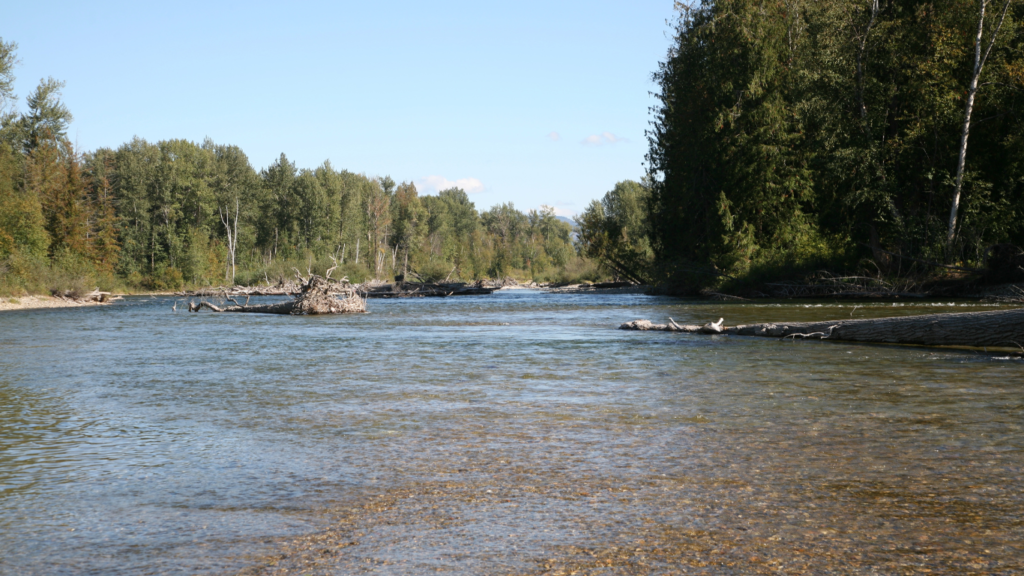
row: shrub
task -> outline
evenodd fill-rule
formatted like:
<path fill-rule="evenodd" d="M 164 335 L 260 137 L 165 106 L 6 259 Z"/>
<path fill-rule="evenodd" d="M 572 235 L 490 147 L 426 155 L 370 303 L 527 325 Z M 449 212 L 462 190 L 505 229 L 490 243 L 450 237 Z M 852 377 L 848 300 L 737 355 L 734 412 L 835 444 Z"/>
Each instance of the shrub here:
<path fill-rule="evenodd" d="M 453 267 L 446 262 L 439 260 L 432 260 L 420 266 L 415 272 L 426 282 L 440 282 L 450 275 Z"/>

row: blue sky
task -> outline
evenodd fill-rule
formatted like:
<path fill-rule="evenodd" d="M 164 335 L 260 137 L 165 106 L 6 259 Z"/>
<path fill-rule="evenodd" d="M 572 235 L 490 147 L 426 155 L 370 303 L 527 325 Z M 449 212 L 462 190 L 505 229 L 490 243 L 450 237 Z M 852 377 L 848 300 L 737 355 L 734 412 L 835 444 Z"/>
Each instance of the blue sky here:
<path fill-rule="evenodd" d="M 43 76 L 66 81 L 64 100 L 76 118 L 69 133 L 82 150 L 118 146 L 136 136 L 152 141 L 177 138 L 239 145 L 258 170 L 284 153 L 300 167 L 312 168 L 329 159 L 336 168 L 416 183 L 422 194 L 459 183 L 480 209 L 511 200 L 520 210 L 553 204 L 562 215 L 575 214 L 623 180 L 642 177 L 654 71 L 670 44 L 668 20 L 674 18 L 672 0 L 521 2 L 379 2 L 213 3 L 89 2 L 9 3 L 0 26 L 0 37 L 19 44 L 16 88 L 20 104 Z"/>

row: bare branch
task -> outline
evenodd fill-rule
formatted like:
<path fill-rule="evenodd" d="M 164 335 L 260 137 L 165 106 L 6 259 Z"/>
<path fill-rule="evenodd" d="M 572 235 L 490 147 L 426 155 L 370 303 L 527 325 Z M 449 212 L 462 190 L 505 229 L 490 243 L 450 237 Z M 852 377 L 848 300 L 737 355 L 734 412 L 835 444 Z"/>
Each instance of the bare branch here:
<path fill-rule="evenodd" d="M 326 279 L 330 279 L 330 276 L 333 271 L 338 267 L 338 263 L 336 258 L 332 255 L 329 255 L 329 258 L 334 262 L 334 266 L 333 266 L 326 271 L 325 276 Z"/>
<path fill-rule="evenodd" d="M 458 266 L 456 265 L 448 274 L 445 279 L 444 282 L 447 282 L 453 273 L 454 273 Z"/>

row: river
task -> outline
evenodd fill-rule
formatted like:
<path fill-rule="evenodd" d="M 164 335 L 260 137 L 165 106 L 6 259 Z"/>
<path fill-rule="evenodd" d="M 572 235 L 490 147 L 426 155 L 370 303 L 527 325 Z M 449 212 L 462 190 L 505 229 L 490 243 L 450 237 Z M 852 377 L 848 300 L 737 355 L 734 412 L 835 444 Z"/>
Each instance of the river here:
<path fill-rule="evenodd" d="M 0 313 L 0 574 L 493 574 L 1006 573 L 1024 573 L 1024 362 L 992 352 L 616 330 L 620 323 L 638 318 L 696 324 L 724 317 L 727 323 L 816 320 L 991 309 L 974 303 L 700 302 L 636 295 L 569 295 L 515 289 L 478 297 L 369 301 L 369 315 L 315 317 L 173 312 L 171 298 L 132 297 L 111 306 Z"/>

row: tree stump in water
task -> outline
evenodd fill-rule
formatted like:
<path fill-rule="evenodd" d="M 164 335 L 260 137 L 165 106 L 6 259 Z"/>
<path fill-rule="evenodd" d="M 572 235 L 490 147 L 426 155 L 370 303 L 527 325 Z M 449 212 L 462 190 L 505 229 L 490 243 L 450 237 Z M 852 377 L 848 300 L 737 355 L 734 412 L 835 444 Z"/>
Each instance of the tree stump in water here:
<path fill-rule="evenodd" d="M 871 319 L 839 320 L 814 322 L 755 324 L 726 327 L 720 323 L 701 326 L 686 326 L 677 324 L 670 319 L 670 324 L 654 324 L 647 320 L 637 320 L 622 324 L 619 329 L 632 330 L 652 330 L 712 334 L 831 340 L 841 341 L 949 346 L 1024 348 L 1024 308 L 981 312 L 950 313 Z"/>
<path fill-rule="evenodd" d="M 308 315 L 358 313 L 366 312 L 366 302 L 345 282 L 339 282 L 315 275 L 310 275 L 309 279 L 302 279 L 300 294 L 291 301 L 272 304 L 256 305 L 239 304 L 236 300 L 228 298 L 236 305 L 220 307 L 205 301 L 197 303 L 189 303 L 189 310 L 193 313 L 205 308 L 218 312 L 265 313 L 275 314 Z M 345 295 L 340 300 L 338 295 Z"/>

